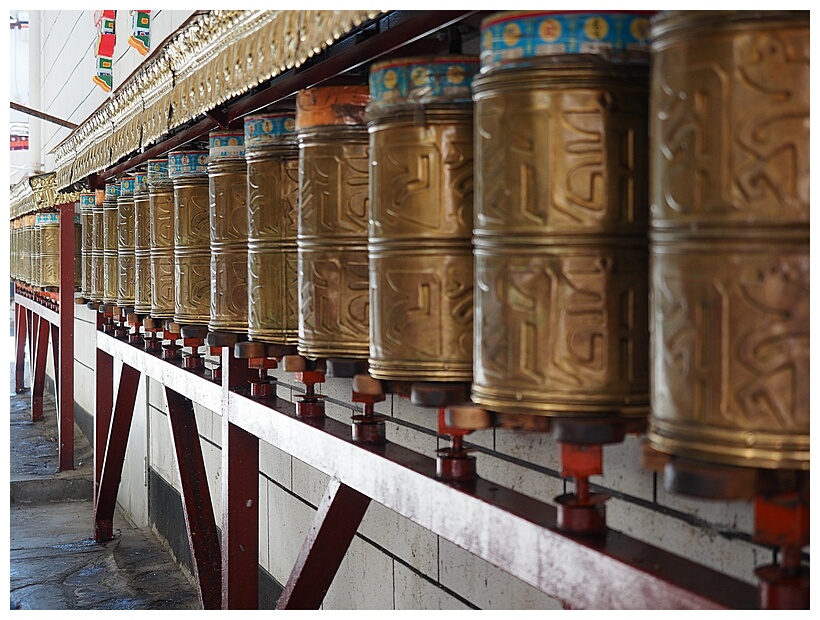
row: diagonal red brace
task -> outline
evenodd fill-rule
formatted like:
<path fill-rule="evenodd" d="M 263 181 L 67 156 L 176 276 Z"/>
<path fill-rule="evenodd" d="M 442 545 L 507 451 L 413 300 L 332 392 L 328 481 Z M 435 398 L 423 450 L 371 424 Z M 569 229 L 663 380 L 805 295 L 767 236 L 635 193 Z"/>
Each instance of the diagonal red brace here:
<path fill-rule="evenodd" d="M 113 538 L 113 517 L 117 494 L 121 478 L 127 444 L 141 372 L 123 363 L 118 393 L 111 421 L 99 485 L 94 515 L 95 527 L 95 540 L 100 542 Z"/>
<path fill-rule="evenodd" d="M 335 478 L 330 481 L 308 535 L 301 548 L 294 567 L 277 605 L 277 609 L 318 609 L 322 602 L 332 582 L 369 505 L 370 498 L 343 484 Z"/>
<path fill-rule="evenodd" d="M 49 322 L 44 318 L 39 315 L 35 314 L 34 323 L 36 334 L 36 340 L 33 348 L 34 354 L 34 362 L 31 367 L 32 377 L 31 408 L 31 417 L 32 421 L 37 421 L 43 419 L 43 404 L 46 364 L 49 336 Z"/>
<path fill-rule="evenodd" d="M 182 491 L 183 508 L 186 524 L 194 577 L 196 581 L 200 603 L 203 609 L 221 609 L 221 551 L 193 405 L 192 401 L 166 386 L 165 390 L 169 413 L 168 419 L 176 453 Z"/>
<path fill-rule="evenodd" d="M 15 304 L 15 326 L 16 348 L 15 371 L 15 392 L 19 393 L 25 391 L 25 348 L 28 330 L 28 315 L 25 307 L 20 304 Z"/>

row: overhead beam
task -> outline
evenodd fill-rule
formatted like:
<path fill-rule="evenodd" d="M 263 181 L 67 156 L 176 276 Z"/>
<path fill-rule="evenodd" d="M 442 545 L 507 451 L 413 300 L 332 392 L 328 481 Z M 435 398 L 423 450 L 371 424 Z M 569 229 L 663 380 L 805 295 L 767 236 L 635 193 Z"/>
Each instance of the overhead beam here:
<path fill-rule="evenodd" d="M 23 113 L 27 115 L 35 117 L 73 130 L 79 126 L 71 122 L 34 109 L 12 101 L 10 101 L 10 108 Z"/>

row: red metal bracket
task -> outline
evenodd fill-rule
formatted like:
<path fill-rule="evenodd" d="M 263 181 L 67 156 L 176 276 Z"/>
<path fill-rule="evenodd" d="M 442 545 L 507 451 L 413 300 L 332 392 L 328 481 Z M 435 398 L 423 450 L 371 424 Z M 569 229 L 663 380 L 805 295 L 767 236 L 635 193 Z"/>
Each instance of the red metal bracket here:
<path fill-rule="evenodd" d="M 343 484 L 338 479 L 332 478 L 318 509 L 308 535 L 301 548 L 294 567 L 277 605 L 277 609 L 318 609 L 322 602 L 332 582 L 369 505 L 370 498 Z"/>
<path fill-rule="evenodd" d="M 36 334 L 36 341 L 34 347 L 34 360 L 31 366 L 32 373 L 31 416 L 32 421 L 40 421 L 43 417 L 43 401 L 46 363 L 49 335 L 49 323 L 46 319 L 35 313 L 34 316 L 34 330 Z"/>
<path fill-rule="evenodd" d="M 94 482 L 94 501 L 96 506 L 110 426 L 113 404 L 113 357 L 97 347 L 96 354 L 95 377 L 95 420 L 94 443 Z M 104 319 L 102 314 L 96 313 L 97 330 L 101 329 Z"/>
<path fill-rule="evenodd" d="M 186 524 L 194 577 L 196 581 L 200 603 L 203 609 L 219 609 L 221 605 L 221 551 L 199 437 L 193 404 L 190 400 L 166 386 L 165 390 L 169 413 L 168 417 L 171 434 L 176 454 L 182 490 L 183 507 Z"/>
<path fill-rule="evenodd" d="M 24 306 L 15 302 L 15 344 L 16 348 L 15 369 L 15 392 L 20 393 L 26 391 L 25 382 L 25 348 L 28 330 L 28 313 Z"/>

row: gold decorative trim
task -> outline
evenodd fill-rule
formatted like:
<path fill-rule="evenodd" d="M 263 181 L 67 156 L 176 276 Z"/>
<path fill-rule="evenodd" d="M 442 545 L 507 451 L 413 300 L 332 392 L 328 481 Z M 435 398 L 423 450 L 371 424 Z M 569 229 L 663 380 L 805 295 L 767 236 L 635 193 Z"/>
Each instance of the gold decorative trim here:
<path fill-rule="evenodd" d="M 294 11 L 237 11 L 215 10 L 196 15 L 161 48 L 156 51 L 110 98 L 55 149 L 56 189 L 61 189 L 109 166 L 123 157 L 158 140 L 169 131 L 289 69 L 297 67 L 362 23 L 379 15 L 381 11 L 340 11 L 318 10 Z"/>

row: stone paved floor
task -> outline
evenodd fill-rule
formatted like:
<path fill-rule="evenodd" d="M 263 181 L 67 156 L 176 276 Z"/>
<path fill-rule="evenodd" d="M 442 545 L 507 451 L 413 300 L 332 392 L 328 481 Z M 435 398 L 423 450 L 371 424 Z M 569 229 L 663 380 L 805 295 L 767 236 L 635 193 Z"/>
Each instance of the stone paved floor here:
<path fill-rule="evenodd" d="M 58 473 L 58 452 L 56 412 L 53 395 L 45 397 L 44 420 L 32 423 L 30 416 L 30 393 L 14 394 L 13 364 L 10 379 L 10 568 L 9 572 L 11 609 L 66 609 L 70 610 L 131 609 L 200 609 L 196 591 L 190 580 L 178 567 L 150 529 L 134 528 L 118 509 L 114 516 L 115 538 L 100 545 L 93 540 L 93 503 L 90 499 L 90 489 L 93 482 L 93 457 L 90 445 L 75 426 L 75 471 Z"/>

